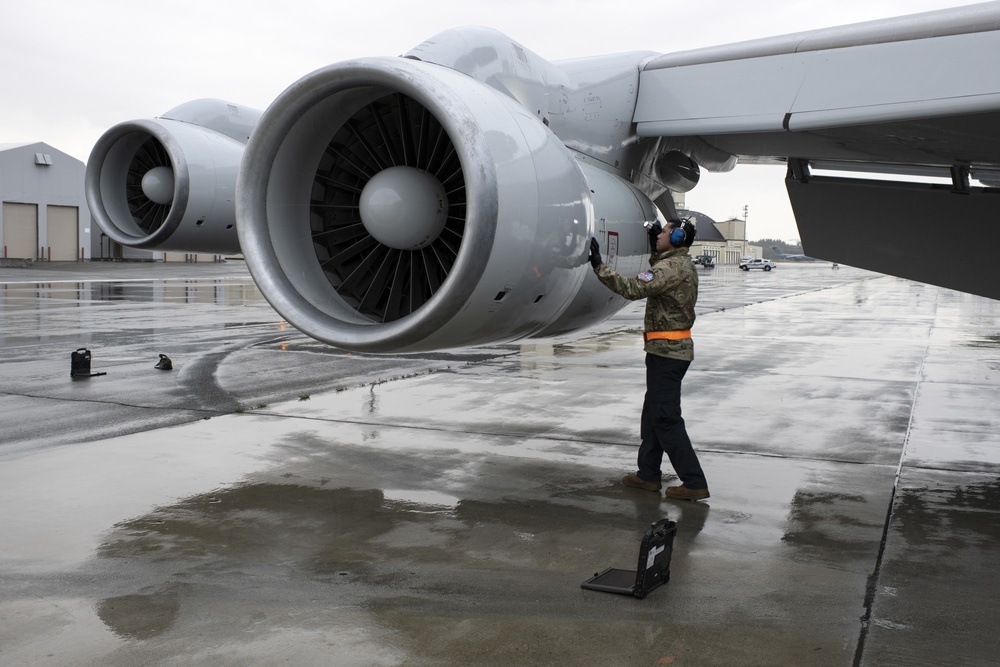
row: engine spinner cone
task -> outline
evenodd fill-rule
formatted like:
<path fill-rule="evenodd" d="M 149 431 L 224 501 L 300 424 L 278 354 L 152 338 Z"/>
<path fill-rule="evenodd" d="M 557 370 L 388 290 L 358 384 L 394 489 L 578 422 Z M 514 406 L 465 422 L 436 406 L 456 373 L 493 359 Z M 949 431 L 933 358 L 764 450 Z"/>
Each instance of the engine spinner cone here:
<path fill-rule="evenodd" d="M 141 179 L 141 188 L 143 193 L 152 201 L 158 204 L 164 205 L 168 204 L 172 201 L 174 193 L 174 176 L 172 171 L 169 167 L 163 166 L 158 166 L 149 170 Z"/>
<path fill-rule="evenodd" d="M 417 250 L 430 244 L 443 231 L 447 219 L 448 201 L 444 187 L 436 177 L 417 168 L 406 166 L 394 166 L 381 171 L 368 181 L 363 189 L 360 199 L 360 215 L 365 228 L 376 240 L 389 247 L 404 250 Z"/>

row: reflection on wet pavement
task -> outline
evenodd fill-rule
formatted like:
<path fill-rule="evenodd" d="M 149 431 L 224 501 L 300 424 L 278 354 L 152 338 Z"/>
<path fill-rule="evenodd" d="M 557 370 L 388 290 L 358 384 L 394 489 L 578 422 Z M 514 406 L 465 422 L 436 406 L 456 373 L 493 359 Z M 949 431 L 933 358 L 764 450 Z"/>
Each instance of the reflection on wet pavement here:
<path fill-rule="evenodd" d="M 880 529 L 882 525 L 871 520 L 879 517 L 870 517 L 863 506 L 869 500 L 861 494 L 848 494 L 831 491 L 813 491 L 798 489 L 791 501 L 788 526 L 782 540 L 797 547 L 803 555 L 831 560 L 842 559 L 848 553 L 863 557 L 871 553 L 875 545 L 870 542 L 858 542 L 857 537 L 862 534 L 874 535 L 873 529 Z"/>
<path fill-rule="evenodd" d="M 958 665 L 991 664 L 1000 650 L 1000 640 L 993 629 L 1000 614 L 1000 575 L 995 564 L 1000 547 L 1000 480 L 996 476 L 921 469 L 904 470 L 887 534 L 887 541 L 871 616 L 865 664 L 922 664 L 932 655 L 941 655 L 940 663 Z M 948 647 L 942 654 L 942 643 Z"/>
<path fill-rule="evenodd" d="M 116 634 L 126 639 L 144 640 L 161 634 L 171 628 L 176 620 L 180 609 L 179 599 L 175 592 L 139 595 L 127 595 L 104 599 L 97 604 L 96 612 L 100 619 Z"/>

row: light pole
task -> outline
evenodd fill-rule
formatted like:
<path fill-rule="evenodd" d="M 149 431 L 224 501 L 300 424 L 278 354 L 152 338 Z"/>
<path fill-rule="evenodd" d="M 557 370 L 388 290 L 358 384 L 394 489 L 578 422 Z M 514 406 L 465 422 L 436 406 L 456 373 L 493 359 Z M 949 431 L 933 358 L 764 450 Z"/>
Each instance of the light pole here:
<path fill-rule="evenodd" d="M 747 227 L 748 209 L 748 205 L 744 205 L 744 224 L 743 253 L 744 258 L 747 252 Z"/>

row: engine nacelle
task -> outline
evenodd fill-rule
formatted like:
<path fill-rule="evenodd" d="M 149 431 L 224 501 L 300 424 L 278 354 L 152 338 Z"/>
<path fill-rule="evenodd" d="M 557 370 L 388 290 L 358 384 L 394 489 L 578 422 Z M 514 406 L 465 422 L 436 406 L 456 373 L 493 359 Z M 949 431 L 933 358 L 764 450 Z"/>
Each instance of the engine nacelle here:
<path fill-rule="evenodd" d="M 96 142 L 87 166 L 85 181 L 86 198 L 96 223 L 112 239 L 123 245 L 147 249 L 222 253 L 239 252 L 234 203 L 237 174 L 245 144 L 260 115 L 259 111 L 216 100 L 197 100 L 180 106 L 155 119 L 124 122 L 111 128 Z"/>
<path fill-rule="evenodd" d="M 670 190 L 674 192 L 688 192 L 696 186 L 700 179 L 700 167 L 692 158 L 678 151 L 670 151 L 658 157 L 655 163 L 655 172 L 660 182 Z"/>
<path fill-rule="evenodd" d="M 506 95 L 469 76 L 441 66 L 399 58 L 373 58 L 336 64 L 307 75 L 279 96 L 265 112 L 246 147 L 239 173 L 236 207 L 241 248 L 261 292 L 280 314 L 309 336 L 342 348 L 370 352 L 410 352 L 502 342 L 567 332 L 603 320 L 625 303 L 598 282 L 587 260 L 589 239 L 599 237 L 606 260 L 625 274 L 642 270 L 649 244 L 641 222 L 660 215 L 647 197 L 618 176 L 582 162 L 536 117 Z"/>

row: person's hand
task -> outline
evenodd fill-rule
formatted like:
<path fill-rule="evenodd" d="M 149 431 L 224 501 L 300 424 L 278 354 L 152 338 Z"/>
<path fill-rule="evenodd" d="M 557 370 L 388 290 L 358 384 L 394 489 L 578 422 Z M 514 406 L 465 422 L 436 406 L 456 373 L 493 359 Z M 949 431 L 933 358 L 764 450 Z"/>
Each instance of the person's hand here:
<path fill-rule="evenodd" d="M 654 222 L 647 230 L 651 251 L 656 253 L 657 247 L 657 239 L 663 228 L 659 222 Z"/>
<path fill-rule="evenodd" d="M 590 252 L 589 259 L 593 268 L 596 269 L 602 264 L 602 258 L 600 252 L 599 244 L 596 238 L 592 237 L 590 245 Z"/>

